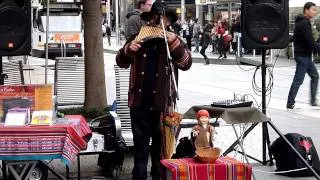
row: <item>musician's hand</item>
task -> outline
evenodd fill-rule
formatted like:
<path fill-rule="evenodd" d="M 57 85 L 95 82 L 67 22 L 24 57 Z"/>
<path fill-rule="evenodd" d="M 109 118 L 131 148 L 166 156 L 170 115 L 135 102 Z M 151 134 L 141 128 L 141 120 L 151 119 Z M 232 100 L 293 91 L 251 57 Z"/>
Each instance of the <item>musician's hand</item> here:
<path fill-rule="evenodd" d="M 166 35 L 167 33 L 167 40 L 170 45 L 177 37 L 176 34 L 171 32 L 167 32 Z"/>
<path fill-rule="evenodd" d="M 137 52 L 141 47 L 142 46 L 138 43 L 134 41 L 133 41 L 129 44 L 129 48 L 128 46 L 130 52 Z"/>

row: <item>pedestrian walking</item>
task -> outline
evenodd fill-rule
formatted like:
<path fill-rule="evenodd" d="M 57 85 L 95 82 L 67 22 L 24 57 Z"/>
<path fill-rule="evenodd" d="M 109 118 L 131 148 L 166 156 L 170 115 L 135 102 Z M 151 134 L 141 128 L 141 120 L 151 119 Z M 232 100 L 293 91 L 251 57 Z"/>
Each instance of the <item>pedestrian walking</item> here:
<path fill-rule="evenodd" d="M 193 34 L 193 28 L 191 23 L 191 19 L 187 22 L 186 27 L 185 36 L 186 38 L 187 46 L 191 52 L 192 45 L 191 42 Z"/>
<path fill-rule="evenodd" d="M 195 44 L 195 48 L 194 52 L 199 52 L 200 35 L 201 31 L 201 26 L 198 19 L 195 19 L 195 22 L 193 26 L 193 36 Z"/>
<path fill-rule="evenodd" d="M 207 65 L 209 64 L 209 60 L 205 53 L 206 53 L 206 50 L 210 43 L 211 39 L 211 30 L 213 25 L 211 21 L 210 22 L 206 24 L 204 30 L 203 29 L 202 43 L 202 47 L 200 51 L 200 54 L 204 57 L 205 61 L 206 66 Z"/>
<path fill-rule="evenodd" d="M 227 58 L 226 53 L 226 49 L 227 47 L 226 42 L 224 37 L 227 33 L 225 32 L 227 31 L 225 26 L 223 25 L 221 21 L 219 21 L 218 24 L 217 35 L 218 33 L 218 49 L 219 55 L 218 59 L 220 59 Z"/>
<path fill-rule="evenodd" d="M 212 53 L 216 53 L 217 51 L 217 46 L 218 42 L 217 31 L 218 26 L 216 20 L 213 24 L 213 27 L 211 31 L 211 35 L 212 43 L 211 41 L 212 47 Z"/>
<path fill-rule="evenodd" d="M 107 23 L 106 28 L 106 33 L 109 46 L 111 46 L 111 29 L 109 25 Z"/>
<path fill-rule="evenodd" d="M 295 99 L 300 87 L 304 80 L 306 72 L 310 76 L 311 80 L 310 87 L 310 106 L 317 106 L 316 95 L 317 95 L 318 81 L 319 77 L 317 69 L 312 59 L 312 54 L 314 51 L 319 52 L 320 47 L 315 41 L 314 37 L 312 36 L 312 32 L 310 20 L 311 19 L 317 16 L 317 10 L 316 5 L 312 2 L 306 2 L 303 8 L 303 14 L 298 16 L 295 21 L 295 25 L 294 34 L 292 38 L 295 46 L 294 50 L 296 65 L 296 69 L 295 74 L 289 93 L 287 103 L 287 109 L 290 110 L 294 109 L 295 105 Z"/>

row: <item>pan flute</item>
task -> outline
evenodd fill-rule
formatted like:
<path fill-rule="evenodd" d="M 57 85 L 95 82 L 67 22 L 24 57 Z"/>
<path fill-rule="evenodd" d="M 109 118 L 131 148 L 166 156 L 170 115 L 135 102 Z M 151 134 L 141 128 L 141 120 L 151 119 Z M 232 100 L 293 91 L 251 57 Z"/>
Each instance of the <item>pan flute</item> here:
<path fill-rule="evenodd" d="M 157 38 L 161 38 L 164 39 L 163 33 L 163 29 L 159 27 L 151 26 L 142 26 L 138 35 L 136 36 L 135 41 L 138 42 L 143 42 L 147 41 L 151 39 Z"/>

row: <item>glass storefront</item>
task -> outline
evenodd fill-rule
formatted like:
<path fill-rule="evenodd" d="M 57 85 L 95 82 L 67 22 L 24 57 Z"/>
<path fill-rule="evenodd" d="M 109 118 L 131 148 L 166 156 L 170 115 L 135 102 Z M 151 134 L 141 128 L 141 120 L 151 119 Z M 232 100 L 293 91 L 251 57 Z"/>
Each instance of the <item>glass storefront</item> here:
<path fill-rule="evenodd" d="M 297 15 L 302 14 L 303 11 L 303 7 L 290 7 L 289 10 L 289 31 L 292 32 L 293 32 L 295 20 Z M 313 19 L 314 26 L 316 26 L 317 31 L 320 31 L 320 15 L 319 13 L 317 17 Z M 320 12 L 320 6 L 317 7 L 318 12 Z"/>

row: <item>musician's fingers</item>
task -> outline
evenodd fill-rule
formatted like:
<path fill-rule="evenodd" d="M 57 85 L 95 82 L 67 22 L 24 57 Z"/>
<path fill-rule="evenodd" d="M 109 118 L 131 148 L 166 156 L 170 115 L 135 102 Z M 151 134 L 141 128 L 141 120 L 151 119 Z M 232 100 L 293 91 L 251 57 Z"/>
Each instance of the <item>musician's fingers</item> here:
<path fill-rule="evenodd" d="M 162 30 L 161 35 L 163 38 L 164 36 L 164 32 Z"/>
<path fill-rule="evenodd" d="M 136 51 L 140 49 L 141 45 L 136 43 L 131 43 L 130 48 L 130 50 L 135 52 Z"/>
<path fill-rule="evenodd" d="M 133 41 L 132 40 L 131 45 L 137 45 L 139 43 L 135 41 Z"/>
<path fill-rule="evenodd" d="M 134 46 L 134 47 L 138 49 L 142 46 L 141 45 L 137 43 L 136 43 L 132 45 Z"/>
<path fill-rule="evenodd" d="M 171 34 L 168 33 L 167 35 L 168 39 L 169 44 L 170 43 L 175 40 L 176 36 L 174 33 L 169 33 Z"/>

